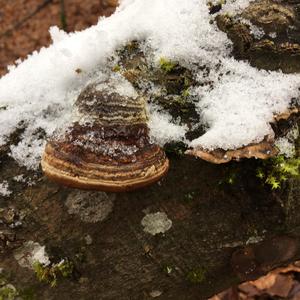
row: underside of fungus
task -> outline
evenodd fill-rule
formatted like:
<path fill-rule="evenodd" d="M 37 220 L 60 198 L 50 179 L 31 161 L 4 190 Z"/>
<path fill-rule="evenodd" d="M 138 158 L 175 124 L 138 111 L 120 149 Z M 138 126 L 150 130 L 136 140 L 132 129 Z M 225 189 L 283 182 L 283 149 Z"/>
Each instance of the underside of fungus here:
<path fill-rule="evenodd" d="M 243 158 L 253 158 L 266 159 L 274 156 L 278 154 L 278 151 L 274 145 L 274 141 L 266 138 L 261 142 L 254 144 L 254 143 L 238 149 L 232 150 L 228 150 L 226 151 L 222 149 L 217 149 L 212 151 L 208 151 L 204 149 L 197 149 L 197 148 L 190 150 L 186 150 L 186 154 L 195 156 L 207 161 L 215 164 L 219 164 L 226 163 L 232 160 L 239 160 Z"/>
<path fill-rule="evenodd" d="M 78 111 L 78 121 L 73 122 L 65 131 L 55 134 L 47 143 L 42 160 L 42 169 L 50 179 L 67 186 L 83 189 L 90 189 L 116 192 L 127 191 L 146 186 L 159 180 L 167 172 L 169 164 L 164 152 L 159 146 L 150 142 L 144 99 L 140 97 L 132 98 L 119 95 L 116 91 L 112 93 L 102 88 L 90 84 L 80 95 L 76 103 Z M 89 121 L 81 121 L 88 116 Z"/>

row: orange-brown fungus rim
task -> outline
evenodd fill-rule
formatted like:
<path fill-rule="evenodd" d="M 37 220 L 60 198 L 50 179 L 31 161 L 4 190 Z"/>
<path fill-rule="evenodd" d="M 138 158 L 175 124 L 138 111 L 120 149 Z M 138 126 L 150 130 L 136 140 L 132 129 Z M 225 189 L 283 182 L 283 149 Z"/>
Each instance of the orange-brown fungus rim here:
<path fill-rule="evenodd" d="M 86 190 L 95 190 L 107 192 L 125 192 L 134 190 L 142 188 L 152 184 L 158 181 L 165 176 L 169 169 L 169 160 L 165 158 L 164 162 L 159 170 L 149 177 L 129 179 L 125 181 L 107 181 L 99 179 L 93 179 L 74 175 L 67 172 L 54 167 L 50 165 L 47 161 L 47 155 L 48 154 L 44 153 L 41 164 L 44 174 L 51 180 L 59 184 L 73 188 L 81 189 Z"/>
<path fill-rule="evenodd" d="M 274 144 L 274 140 L 270 137 L 266 136 L 262 142 L 256 143 L 252 143 L 246 146 L 237 149 L 224 151 L 223 149 L 218 149 L 210 151 L 205 149 L 200 148 L 190 149 L 185 152 L 185 154 L 194 156 L 215 164 L 220 164 L 227 163 L 233 160 L 239 160 L 243 158 L 252 158 L 267 159 L 276 156 L 279 152 Z M 273 123 L 277 123 L 281 120 L 287 120 L 293 115 L 300 113 L 299 107 L 294 107 L 289 109 L 285 112 L 280 114 L 274 115 Z"/>

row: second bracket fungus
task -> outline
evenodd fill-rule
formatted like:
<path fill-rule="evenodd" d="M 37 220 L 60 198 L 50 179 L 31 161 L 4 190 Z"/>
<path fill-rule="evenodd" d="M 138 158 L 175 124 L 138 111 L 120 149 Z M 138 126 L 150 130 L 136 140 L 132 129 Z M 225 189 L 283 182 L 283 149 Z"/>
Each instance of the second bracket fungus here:
<path fill-rule="evenodd" d="M 127 191 L 146 186 L 158 180 L 168 171 L 169 163 L 164 152 L 160 147 L 150 141 L 144 99 L 134 94 L 130 95 L 122 95 L 117 90 L 113 90 L 108 81 L 103 83 L 88 85 L 79 96 L 75 104 L 78 110 L 77 119 L 61 133 L 57 133 L 48 141 L 42 160 L 42 167 L 46 175 L 53 180 L 68 186 L 84 189 L 91 189 L 116 192 Z"/>
<path fill-rule="evenodd" d="M 234 150 L 230 150 L 226 151 L 221 149 L 211 151 L 207 151 L 204 149 L 196 148 L 191 150 L 187 150 L 186 153 L 187 154 L 195 156 L 212 163 L 219 164 L 226 163 L 232 160 L 239 160 L 243 158 L 253 158 L 266 159 L 277 155 L 278 151 L 275 146 L 272 140 L 265 139 L 261 142 L 256 144 L 251 144 L 247 146 Z"/>

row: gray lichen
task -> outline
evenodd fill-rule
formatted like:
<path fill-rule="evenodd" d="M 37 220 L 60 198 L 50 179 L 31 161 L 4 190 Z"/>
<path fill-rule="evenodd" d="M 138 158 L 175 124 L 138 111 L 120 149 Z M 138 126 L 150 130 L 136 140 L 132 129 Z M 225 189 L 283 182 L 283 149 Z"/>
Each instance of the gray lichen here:
<path fill-rule="evenodd" d="M 162 212 L 157 212 L 155 213 L 148 214 L 142 219 L 141 223 L 144 228 L 144 231 L 151 234 L 151 235 L 155 235 L 160 233 L 164 233 L 169 230 L 172 226 L 172 222 L 168 217 L 166 213 Z"/>
<path fill-rule="evenodd" d="M 83 222 L 92 223 L 100 222 L 106 219 L 113 209 L 113 205 L 115 197 L 115 194 L 109 194 L 101 192 L 72 191 L 68 196 L 65 205 L 67 206 L 69 214 L 73 214 L 78 215 Z"/>

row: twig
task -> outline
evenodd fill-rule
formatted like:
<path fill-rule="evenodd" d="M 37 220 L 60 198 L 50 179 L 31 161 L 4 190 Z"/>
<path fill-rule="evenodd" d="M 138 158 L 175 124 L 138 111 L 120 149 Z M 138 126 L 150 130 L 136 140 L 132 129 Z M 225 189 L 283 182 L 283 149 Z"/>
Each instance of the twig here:
<path fill-rule="evenodd" d="M 67 20 L 65 10 L 65 4 L 64 0 L 60 0 L 60 17 L 62 29 L 65 31 L 67 31 Z"/>

